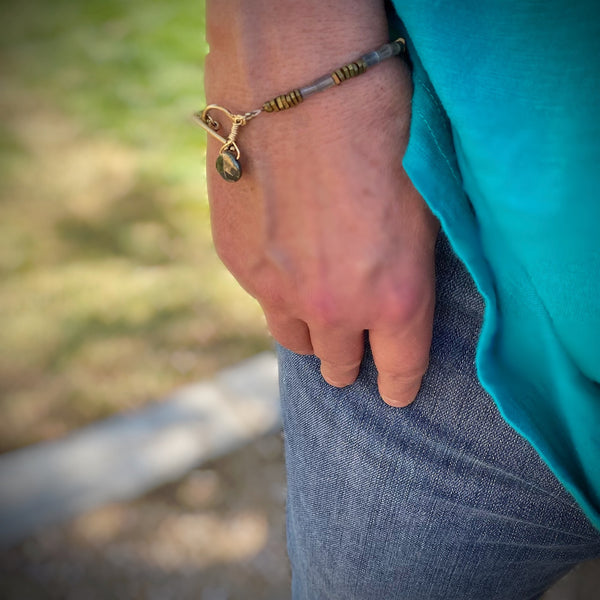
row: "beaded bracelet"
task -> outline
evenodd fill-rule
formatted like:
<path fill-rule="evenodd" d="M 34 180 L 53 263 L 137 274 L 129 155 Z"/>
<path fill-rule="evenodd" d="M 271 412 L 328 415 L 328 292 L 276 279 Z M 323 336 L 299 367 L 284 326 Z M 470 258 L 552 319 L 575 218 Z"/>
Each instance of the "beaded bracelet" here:
<path fill-rule="evenodd" d="M 242 114 L 234 114 L 224 107 L 214 104 L 207 105 L 204 110 L 193 114 L 194 120 L 222 144 L 216 162 L 216 169 L 226 182 L 236 182 L 241 178 L 242 170 L 239 160 L 241 154 L 236 139 L 240 128 L 263 112 L 268 113 L 277 112 L 291 108 L 301 103 L 304 99 L 313 94 L 341 84 L 345 81 L 363 73 L 369 68 L 393 56 L 406 55 L 406 44 L 404 38 L 399 38 L 394 41 L 386 44 L 376 50 L 366 53 L 356 60 L 345 65 L 303 87 L 279 95 L 263 104 L 261 108 Z M 222 125 L 211 116 L 210 111 L 219 111 L 225 114 L 231 121 L 231 128 L 229 134 L 226 138 L 217 132 Z"/>

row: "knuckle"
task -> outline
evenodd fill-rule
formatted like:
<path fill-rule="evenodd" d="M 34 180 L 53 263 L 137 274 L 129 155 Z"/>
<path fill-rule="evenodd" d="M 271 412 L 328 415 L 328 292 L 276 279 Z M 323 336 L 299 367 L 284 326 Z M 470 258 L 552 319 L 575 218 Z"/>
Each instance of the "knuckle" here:
<path fill-rule="evenodd" d="M 409 323 L 421 315 L 424 311 L 429 309 L 431 301 L 430 296 L 421 286 L 413 285 L 406 285 L 390 289 L 383 295 L 380 301 L 380 309 L 379 314 L 381 319 L 401 326 Z"/>
<path fill-rule="evenodd" d="M 283 293 L 276 286 L 270 285 L 264 285 L 256 289 L 255 296 L 258 300 L 262 308 L 265 313 L 279 313 L 285 308 L 286 302 Z"/>
<path fill-rule="evenodd" d="M 325 288 L 313 291 L 307 294 L 304 299 L 304 309 L 309 318 L 310 322 L 320 329 L 336 329 L 344 323 L 344 314 L 345 308 L 344 303 L 329 290 Z"/>

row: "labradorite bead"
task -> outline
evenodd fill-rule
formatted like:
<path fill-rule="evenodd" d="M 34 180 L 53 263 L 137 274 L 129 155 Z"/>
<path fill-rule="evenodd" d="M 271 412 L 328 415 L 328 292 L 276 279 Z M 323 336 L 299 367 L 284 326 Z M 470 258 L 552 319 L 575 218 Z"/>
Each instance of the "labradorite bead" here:
<path fill-rule="evenodd" d="M 220 175 L 228 182 L 235 182 L 239 180 L 242 174 L 241 166 L 235 156 L 228 151 L 224 151 L 217 157 L 216 164 L 216 168 Z"/>

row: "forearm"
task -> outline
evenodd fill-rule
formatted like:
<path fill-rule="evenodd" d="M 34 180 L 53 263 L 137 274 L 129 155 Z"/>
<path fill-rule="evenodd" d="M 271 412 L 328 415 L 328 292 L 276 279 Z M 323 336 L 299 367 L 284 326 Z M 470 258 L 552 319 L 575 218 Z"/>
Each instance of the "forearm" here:
<path fill-rule="evenodd" d="M 383 2 L 379 0 L 314 0 L 299 2 L 290 1 L 274 2 L 270 0 L 207 0 L 207 34 L 210 50 L 206 65 L 207 77 L 207 98 L 210 102 L 241 103 L 236 109 L 251 109 L 259 106 L 270 97 L 306 83 L 366 51 L 387 41 L 387 22 Z"/>

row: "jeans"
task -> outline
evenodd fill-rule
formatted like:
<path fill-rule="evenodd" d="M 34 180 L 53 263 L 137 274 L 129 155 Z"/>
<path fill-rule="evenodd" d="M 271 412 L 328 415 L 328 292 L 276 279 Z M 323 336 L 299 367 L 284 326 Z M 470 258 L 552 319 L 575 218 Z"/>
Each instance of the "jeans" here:
<path fill-rule="evenodd" d="M 600 535 L 531 446 L 502 419 L 492 399 L 479 384 L 474 364 L 475 349 L 483 312 L 483 302 L 461 262 L 454 255 L 446 239 L 441 235 L 436 249 L 437 299 L 430 364 L 416 401 L 407 408 L 390 408 L 378 396 L 375 367 L 368 346 L 357 383 L 340 390 L 327 385 L 319 374 L 319 360 L 313 356 L 300 356 L 279 348 L 280 378 L 287 475 L 287 534 L 294 600 L 537 599 L 548 587 L 580 561 L 600 556 Z"/>

